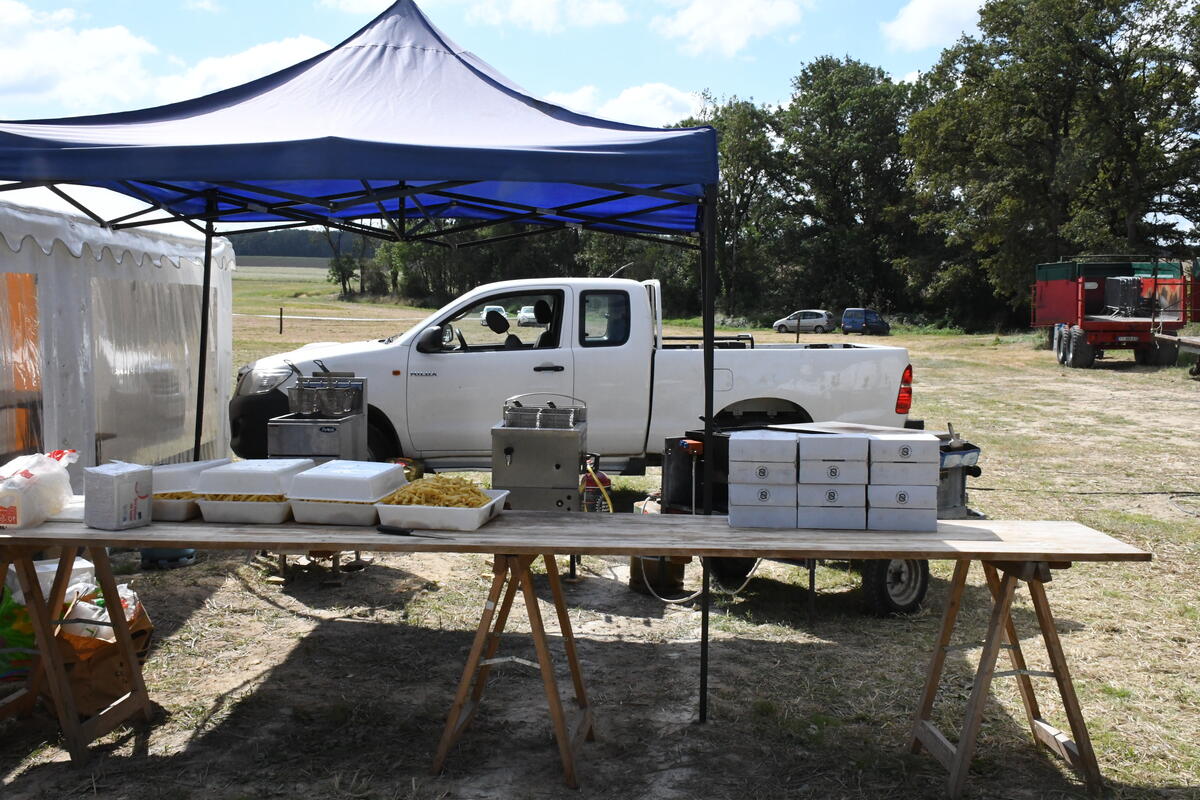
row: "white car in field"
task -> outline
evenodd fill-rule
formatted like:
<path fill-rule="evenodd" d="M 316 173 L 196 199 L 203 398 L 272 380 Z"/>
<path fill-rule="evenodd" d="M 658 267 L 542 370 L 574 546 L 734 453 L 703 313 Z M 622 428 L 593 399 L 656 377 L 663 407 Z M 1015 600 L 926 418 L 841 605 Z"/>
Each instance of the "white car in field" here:
<path fill-rule="evenodd" d="M 518 327 L 525 327 L 536 326 L 539 324 L 536 318 L 536 314 L 534 306 L 530 305 L 526 305 L 521 307 L 517 315 L 517 323 Z"/>
<path fill-rule="evenodd" d="M 831 313 L 825 310 L 815 309 L 794 311 L 791 315 L 775 321 L 771 327 L 780 333 L 788 333 L 811 332 L 819 334 L 834 330 L 837 326 Z"/>
<path fill-rule="evenodd" d="M 487 318 L 489 313 L 494 311 L 500 314 L 503 318 L 508 319 L 508 315 L 504 306 L 496 305 L 486 305 L 480 313 L 479 317 L 481 326 L 488 326 Z"/>

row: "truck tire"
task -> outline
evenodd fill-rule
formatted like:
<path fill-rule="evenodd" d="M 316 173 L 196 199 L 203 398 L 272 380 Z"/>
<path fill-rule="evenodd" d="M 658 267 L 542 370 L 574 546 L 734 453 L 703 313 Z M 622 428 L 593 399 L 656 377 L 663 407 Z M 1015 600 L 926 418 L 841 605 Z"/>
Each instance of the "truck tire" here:
<path fill-rule="evenodd" d="M 1054 344 L 1055 346 L 1055 354 L 1059 364 L 1063 365 L 1067 365 L 1068 343 L 1069 336 L 1067 326 L 1056 326 L 1056 332 Z"/>
<path fill-rule="evenodd" d="M 1075 368 L 1087 368 L 1093 366 L 1095 359 L 1095 350 L 1087 341 L 1087 332 L 1077 326 L 1072 326 L 1069 335 L 1068 348 L 1068 366 Z"/>
<path fill-rule="evenodd" d="M 929 575 L 928 561 L 924 559 L 865 560 L 862 565 L 862 590 L 864 603 L 870 613 L 880 616 L 889 616 L 895 614 L 912 614 L 920 608 L 928 589 Z"/>

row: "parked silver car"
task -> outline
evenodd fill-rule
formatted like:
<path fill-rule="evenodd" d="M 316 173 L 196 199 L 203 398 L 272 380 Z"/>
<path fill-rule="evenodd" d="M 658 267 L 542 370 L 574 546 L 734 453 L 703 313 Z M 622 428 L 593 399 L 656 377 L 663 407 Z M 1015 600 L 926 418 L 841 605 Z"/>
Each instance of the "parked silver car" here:
<path fill-rule="evenodd" d="M 813 309 L 815 310 L 798 310 L 788 316 L 775 321 L 772 326 L 778 333 L 812 332 L 823 333 L 833 330 L 836 326 L 832 315 L 829 311 Z"/>

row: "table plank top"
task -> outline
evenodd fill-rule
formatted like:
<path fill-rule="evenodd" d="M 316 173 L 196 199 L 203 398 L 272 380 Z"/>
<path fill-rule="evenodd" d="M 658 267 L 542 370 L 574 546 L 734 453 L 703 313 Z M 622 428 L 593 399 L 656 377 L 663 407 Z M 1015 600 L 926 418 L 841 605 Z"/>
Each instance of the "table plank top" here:
<path fill-rule="evenodd" d="M 904 558 L 1033 561 L 1150 561 L 1151 554 L 1079 523 L 1067 521 L 971 520 L 939 521 L 937 532 L 851 531 L 804 529 L 759 529 L 730 527 L 725 516 L 605 514 L 508 511 L 475 532 L 413 531 L 424 536 L 400 536 L 380 533 L 370 527 L 286 524 L 272 525 L 161 522 L 120 532 L 91 529 L 78 522 L 49 522 L 29 530 L 0 530 L 0 546 L 42 547 L 70 544 L 80 546 L 195 548 L 202 549 L 258 549 L 274 551 L 462 552 L 466 553 L 706 556 L 851 559 Z"/>

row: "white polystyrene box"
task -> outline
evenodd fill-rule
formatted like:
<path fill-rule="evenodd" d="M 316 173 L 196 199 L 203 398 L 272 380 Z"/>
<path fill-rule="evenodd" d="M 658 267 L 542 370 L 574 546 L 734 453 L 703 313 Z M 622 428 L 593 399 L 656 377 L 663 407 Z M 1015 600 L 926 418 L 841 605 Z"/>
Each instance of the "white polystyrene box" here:
<path fill-rule="evenodd" d="M 937 509 L 937 501 L 938 487 L 930 485 L 888 485 L 874 484 L 867 488 L 868 501 L 871 508 L 896 508 Z"/>
<path fill-rule="evenodd" d="M 153 480 L 155 493 L 180 492 L 194 492 L 196 487 L 199 476 L 205 470 L 231 463 L 231 459 L 226 458 L 162 465 L 153 467 Z"/>
<path fill-rule="evenodd" d="M 866 461 L 800 461 L 798 469 L 798 484 L 866 484 L 868 480 L 868 466 Z"/>
<path fill-rule="evenodd" d="M 795 507 L 797 494 L 795 482 L 784 485 L 770 484 L 742 484 L 730 483 L 728 487 L 729 505 L 748 506 L 762 505 Z"/>
<path fill-rule="evenodd" d="M 730 434 L 728 461 L 794 463 L 796 459 L 796 434 L 780 431 L 757 430 L 759 431 L 738 431 Z"/>
<path fill-rule="evenodd" d="M 407 483 L 402 465 L 386 463 L 340 460 L 333 460 L 296 474 L 286 495 L 291 499 L 341 501 L 374 503 Z"/>
<path fill-rule="evenodd" d="M 797 437 L 798 449 L 798 458 L 802 461 L 824 460 L 867 461 L 870 441 L 865 434 L 802 434 Z"/>
<path fill-rule="evenodd" d="M 864 507 L 866 496 L 866 487 L 860 484 L 853 485 L 831 484 L 798 484 L 797 489 L 797 505 L 812 507 Z"/>
<path fill-rule="evenodd" d="M 769 506 L 765 505 L 747 506 L 730 505 L 728 518 L 730 526 L 737 527 L 764 528 L 794 528 L 796 521 L 796 510 L 794 506 Z"/>
<path fill-rule="evenodd" d="M 937 531 L 937 509 L 885 508 L 871 508 L 868 512 L 868 529 L 875 530 L 920 531 Z"/>
<path fill-rule="evenodd" d="M 89 527 L 107 530 L 122 530 L 150 524 L 152 512 L 153 476 L 151 467 L 120 462 L 113 462 L 84 470 L 84 522 Z"/>
<path fill-rule="evenodd" d="M 750 462 L 730 461 L 728 467 L 728 482 L 743 484 L 792 484 L 796 482 L 796 469 L 794 463 L 766 462 Z"/>
<path fill-rule="evenodd" d="M 400 528 L 466 531 L 474 531 L 502 513 L 506 499 L 511 493 L 507 490 L 484 489 L 483 493 L 492 499 L 484 506 L 475 508 L 441 507 L 386 504 L 378 503 L 374 505 L 382 524 Z"/>
<path fill-rule="evenodd" d="M 886 433 L 869 435 L 870 445 L 870 458 L 871 462 L 940 463 L 940 438 L 930 433 L 911 432 L 913 433 Z"/>
<path fill-rule="evenodd" d="M 238 495 L 286 495 L 290 490 L 293 477 L 315 465 L 311 459 L 258 459 L 234 462 L 207 470 L 201 473 L 195 490 L 198 494 L 213 495 L 231 494 Z"/>
<path fill-rule="evenodd" d="M 891 485 L 912 486 L 916 485 L 937 486 L 940 479 L 940 470 L 937 463 L 909 463 L 887 462 L 872 462 L 870 466 L 870 483 L 874 485 Z"/>
<path fill-rule="evenodd" d="M 812 529 L 860 530 L 865 528 L 867 511 L 862 507 L 821 507 L 801 506 L 796 509 L 796 527 Z"/>

